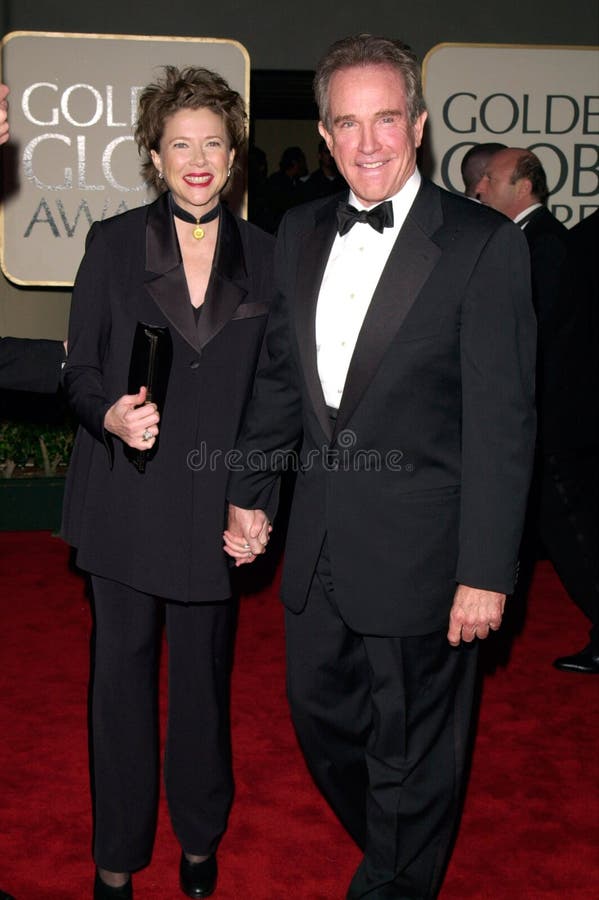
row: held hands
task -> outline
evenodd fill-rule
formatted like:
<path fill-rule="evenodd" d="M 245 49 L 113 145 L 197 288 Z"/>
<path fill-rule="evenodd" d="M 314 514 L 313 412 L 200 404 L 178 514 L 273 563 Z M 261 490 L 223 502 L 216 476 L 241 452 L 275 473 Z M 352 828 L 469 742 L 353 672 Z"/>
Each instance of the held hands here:
<path fill-rule="evenodd" d="M 154 444 L 159 431 L 158 427 L 159 415 L 155 404 L 146 401 L 147 393 L 146 387 L 141 387 L 137 395 L 124 395 L 111 406 L 105 414 L 104 423 L 105 429 L 118 437 L 131 448 L 139 450 L 149 450 Z"/>
<path fill-rule="evenodd" d="M 499 629 L 501 623 L 506 598 L 504 594 L 474 588 L 459 584 L 456 591 L 449 619 L 448 641 L 453 646 L 458 646 L 461 640 L 471 642 L 476 638 L 483 639 L 487 637 L 490 630 L 495 631 Z"/>
<path fill-rule="evenodd" d="M 266 515 L 262 510 L 249 510 L 229 505 L 228 526 L 224 533 L 224 551 L 234 559 L 237 567 L 244 564 L 253 562 L 257 556 L 265 553 L 272 528 Z"/>

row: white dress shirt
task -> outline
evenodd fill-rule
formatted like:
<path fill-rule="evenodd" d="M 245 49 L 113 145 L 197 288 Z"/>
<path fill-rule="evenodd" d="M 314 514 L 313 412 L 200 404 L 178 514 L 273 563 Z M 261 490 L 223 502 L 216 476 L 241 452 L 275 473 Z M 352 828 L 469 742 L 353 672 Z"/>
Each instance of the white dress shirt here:
<path fill-rule="evenodd" d="M 420 173 L 416 169 L 401 190 L 390 199 L 393 205 L 394 226 L 379 233 L 367 223 L 357 222 L 345 236 L 336 235 L 324 274 L 318 298 L 316 316 L 316 335 L 318 371 L 327 405 L 333 408 L 339 407 L 349 367 L 361 327 L 387 260 L 418 191 L 421 181 Z M 359 210 L 365 208 L 350 190 L 349 203 Z"/>
<path fill-rule="evenodd" d="M 542 206 L 541 202 L 536 202 L 520 212 L 514 219 L 514 223 L 518 224 L 536 209 Z M 528 223 L 528 220 L 521 225 L 521 228 L 523 231 Z"/>

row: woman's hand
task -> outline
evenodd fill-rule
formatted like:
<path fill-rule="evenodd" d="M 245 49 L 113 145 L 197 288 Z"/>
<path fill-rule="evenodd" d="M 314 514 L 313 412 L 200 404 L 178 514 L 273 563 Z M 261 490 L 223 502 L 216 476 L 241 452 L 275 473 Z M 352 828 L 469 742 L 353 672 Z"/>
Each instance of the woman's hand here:
<path fill-rule="evenodd" d="M 228 526 L 224 533 L 224 550 L 231 557 L 236 560 L 235 565 L 239 566 L 254 561 L 258 555 L 264 554 L 272 531 L 272 527 L 265 512 L 258 509 L 254 510 L 242 509 L 230 503 L 228 517 Z"/>
<path fill-rule="evenodd" d="M 160 418 L 156 405 L 146 401 L 147 393 L 146 387 L 141 387 L 137 395 L 124 395 L 111 406 L 105 414 L 104 423 L 105 429 L 118 437 L 131 448 L 139 450 L 149 450 L 154 444 L 159 431 L 158 424 Z"/>

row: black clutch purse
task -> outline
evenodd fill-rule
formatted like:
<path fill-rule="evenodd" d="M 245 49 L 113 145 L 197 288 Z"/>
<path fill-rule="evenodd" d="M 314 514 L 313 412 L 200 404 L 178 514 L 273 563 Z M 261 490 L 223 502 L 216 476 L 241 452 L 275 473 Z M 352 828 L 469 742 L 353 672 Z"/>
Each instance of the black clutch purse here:
<path fill-rule="evenodd" d="M 173 353 L 171 336 L 168 327 L 156 326 L 138 322 L 133 341 L 128 380 L 128 392 L 135 395 L 143 385 L 147 388 L 147 402 L 154 402 L 162 418 L 167 392 Z M 151 449 L 143 451 L 124 446 L 125 454 L 140 473 L 144 473 L 146 462 L 156 455 L 160 439 L 160 431 Z"/>

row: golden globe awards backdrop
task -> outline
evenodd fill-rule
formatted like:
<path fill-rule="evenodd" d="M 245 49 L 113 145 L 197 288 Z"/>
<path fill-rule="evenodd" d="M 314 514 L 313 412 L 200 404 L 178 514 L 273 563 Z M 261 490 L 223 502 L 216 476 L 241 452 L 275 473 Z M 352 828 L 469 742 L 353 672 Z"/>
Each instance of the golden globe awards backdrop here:
<path fill-rule="evenodd" d="M 86 235 L 91 223 L 152 201 L 155 197 L 141 179 L 139 158 L 133 136 L 138 96 L 142 88 L 159 76 L 162 65 L 197 65 L 218 71 L 248 102 L 249 96 L 249 57 L 243 45 L 225 39 L 127 36 L 15 32 L 6 36 L 2 43 L 3 80 L 10 86 L 11 153 L 3 154 L 3 210 L 1 223 L 2 271 L 13 282 L 24 285 L 72 285 L 83 252 Z"/>
<path fill-rule="evenodd" d="M 441 44 L 431 49 L 424 60 L 423 73 L 429 117 L 429 136 L 433 154 L 433 180 L 452 191 L 463 192 L 460 163 L 465 152 L 475 143 L 500 142 L 509 146 L 529 148 L 539 157 L 547 173 L 550 192 L 548 207 L 569 227 L 599 207 L 599 47 L 512 46 L 508 45 Z"/>

